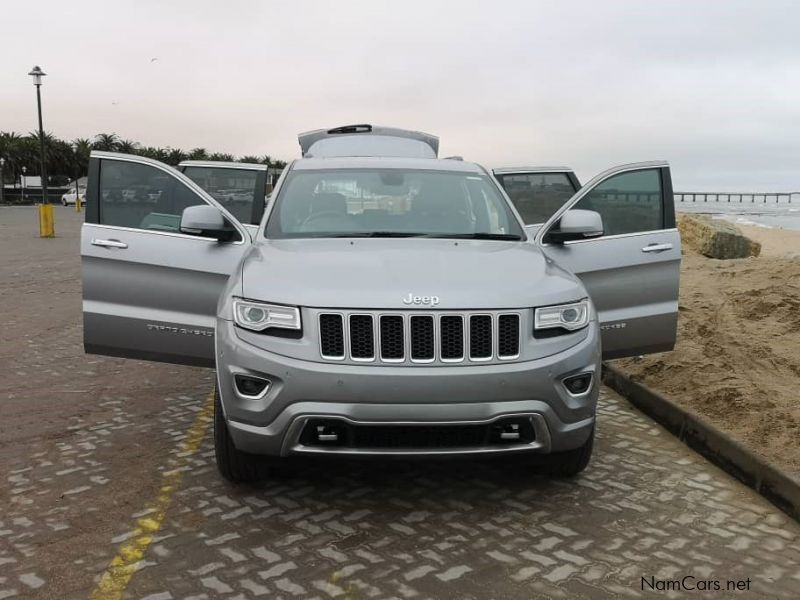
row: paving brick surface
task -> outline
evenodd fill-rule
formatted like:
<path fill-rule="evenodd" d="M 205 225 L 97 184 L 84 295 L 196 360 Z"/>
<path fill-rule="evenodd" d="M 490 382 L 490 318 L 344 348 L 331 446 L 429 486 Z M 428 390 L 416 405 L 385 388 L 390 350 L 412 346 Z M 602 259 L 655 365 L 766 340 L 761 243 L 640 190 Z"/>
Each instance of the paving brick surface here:
<path fill-rule="evenodd" d="M 641 577 L 670 580 L 691 576 L 697 580 L 750 580 L 748 597 L 796 598 L 800 583 L 800 527 L 761 498 L 697 456 L 610 391 L 603 390 L 596 456 L 585 475 L 564 482 L 538 476 L 521 464 L 505 461 L 395 462 L 299 462 L 258 485 L 237 487 L 226 483 L 217 475 L 210 432 L 197 453 L 189 458 L 171 506 L 126 591 L 125 598 L 532 598 L 579 598 L 646 597 L 654 594 L 642 589 Z M 12 502 L 0 520 L 0 597 L 35 596 L 49 585 L 47 566 L 38 560 L 37 546 L 65 536 L 74 537 L 76 524 L 61 517 L 78 509 L 89 516 L 108 481 L 125 473 L 108 473 L 94 455 L 113 442 L 114 428 L 134 428 L 143 436 L 151 429 L 170 439 L 175 448 L 164 456 L 165 467 L 206 399 L 204 395 L 169 398 L 165 409 L 148 423 L 133 423 L 120 402 L 109 421 L 76 427 L 73 441 L 57 444 L 52 452 L 30 457 L 31 465 L 12 470 L 6 478 Z M 88 571 L 96 582 L 151 500 L 143 493 L 139 505 L 119 507 L 120 521 L 101 546 L 80 547 L 80 534 L 71 563 L 75 571 Z M 54 487 L 64 491 L 59 505 L 51 506 L 49 495 Z M 659 592 L 663 598 L 684 597 L 676 592 Z M 88 590 L 73 591 L 68 597 L 86 597 Z"/>

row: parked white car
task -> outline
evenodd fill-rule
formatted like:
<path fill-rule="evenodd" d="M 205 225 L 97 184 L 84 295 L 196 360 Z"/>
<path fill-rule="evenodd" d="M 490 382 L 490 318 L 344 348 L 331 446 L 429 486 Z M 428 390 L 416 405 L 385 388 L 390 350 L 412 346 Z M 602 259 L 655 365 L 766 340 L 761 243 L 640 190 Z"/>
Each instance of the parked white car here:
<path fill-rule="evenodd" d="M 85 194 L 87 189 L 79 187 L 77 195 L 74 188 L 63 194 L 61 198 L 61 202 L 63 206 L 73 205 L 76 204 L 76 197 L 80 196 L 81 204 L 86 202 Z"/>

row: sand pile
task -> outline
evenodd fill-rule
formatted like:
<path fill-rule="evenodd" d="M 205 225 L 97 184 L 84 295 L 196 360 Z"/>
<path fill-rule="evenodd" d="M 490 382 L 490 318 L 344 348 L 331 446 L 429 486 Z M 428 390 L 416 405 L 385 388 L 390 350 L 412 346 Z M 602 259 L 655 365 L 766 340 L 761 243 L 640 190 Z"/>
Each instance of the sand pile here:
<path fill-rule="evenodd" d="M 683 256 L 678 341 L 675 352 L 615 362 L 625 370 L 677 402 L 706 416 L 724 430 L 773 462 L 800 477 L 800 258 L 800 232 L 762 230 L 754 232 L 744 228 L 765 245 L 761 257 L 721 261 L 694 255 Z"/>
<path fill-rule="evenodd" d="M 762 244 L 749 238 L 734 224 L 726 220 L 716 219 L 703 215 L 678 214 L 677 223 L 681 236 L 684 249 L 712 258 L 722 259 L 743 258 L 754 256 L 759 256 Z"/>

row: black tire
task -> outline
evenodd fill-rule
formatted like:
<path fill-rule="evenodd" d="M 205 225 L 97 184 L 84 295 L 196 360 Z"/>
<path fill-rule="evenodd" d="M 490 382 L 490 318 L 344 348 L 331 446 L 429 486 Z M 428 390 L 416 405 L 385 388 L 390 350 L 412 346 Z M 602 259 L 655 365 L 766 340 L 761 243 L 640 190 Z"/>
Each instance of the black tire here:
<path fill-rule="evenodd" d="M 61 202 L 64 207 L 66 207 L 68 205 L 66 201 L 62 198 Z"/>
<path fill-rule="evenodd" d="M 254 482 L 266 476 L 264 461 L 258 456 L 239 451 L 234 445 L 228 430 L 222 410 L 219 391 L 215 388 L 214 427 L 215 457 L 219 472 L 224 478 L 233 483 L 239 483 Z"/>
<path fill-rule="evenodd" d="M 567 478 L 576 476 L 584 470 L 588 465 L 590 461 L 593 449 L 594 435 L 594 428 L 593 428 L 586 442 L 581 446 L 575 449 L 562 452 L 553 453 L 541 457 L 541 461 L 536 463 L 542 466 L 548 475 L 559 478 Z"/>

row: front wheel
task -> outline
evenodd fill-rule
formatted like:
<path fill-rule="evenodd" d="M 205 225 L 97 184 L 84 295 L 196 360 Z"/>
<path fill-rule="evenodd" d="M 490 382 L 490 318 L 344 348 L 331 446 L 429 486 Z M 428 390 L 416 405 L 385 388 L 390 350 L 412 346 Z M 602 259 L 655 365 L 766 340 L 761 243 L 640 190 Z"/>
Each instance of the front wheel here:
<path fill-rule="evenodd" d="M 257 456 L 239 451 L 235 446 L 229 432 L 222 410 L 219 390 L 215 387 L 214 426 L 214 432 L 215 454 L 217 466 L 220 473 L 227 480 L 234 483 L 241 483 L 257 481 L 265 475 L 263 461 Z"/>
<path fill-rule="evenodd" d="M 67 201 L 66 200 L 62 198 L 61 202 L 64 207 L 68 206 L 67 205 Z"/>
<path fill-rule="evenodd" d="M 546 473 L 554 477 L 563 478 L 574 477 L 583 471 L 588 465 L 590 461 L 593 449 L 593 445 L 595 432 L 593 428 L 586 442 L 578 448 L 567 451 L 554 453 L 537 457 L 536 466 L 541 466 Z"/>

